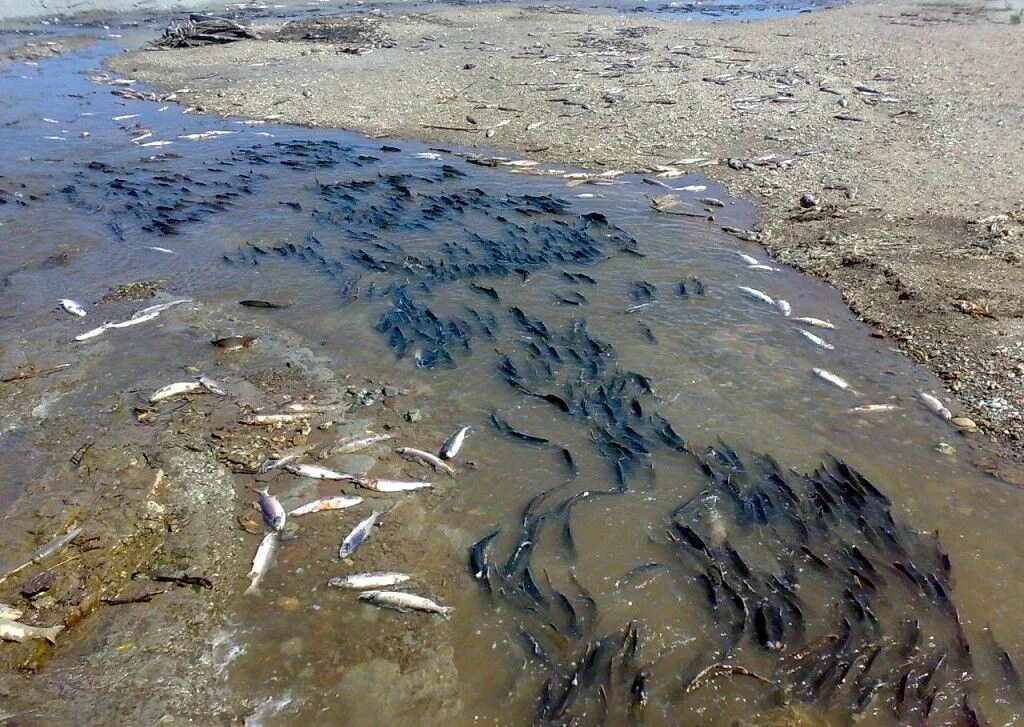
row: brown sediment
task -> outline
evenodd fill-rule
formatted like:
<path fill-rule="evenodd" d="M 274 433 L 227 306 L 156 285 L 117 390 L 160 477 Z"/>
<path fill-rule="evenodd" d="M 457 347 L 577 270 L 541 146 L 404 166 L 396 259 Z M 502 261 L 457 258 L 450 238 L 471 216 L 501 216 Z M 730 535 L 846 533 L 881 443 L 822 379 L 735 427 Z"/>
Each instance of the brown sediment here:
<path fill-rule="evenodd" d="M 373 136 L 415 137 L 442 144 L 494 146 L 505 154 L 583 167 L 655 173 L 661 167 L 710 176 L 761 203 L 760 241 L 778 259 L 836 285 L 854 311 L 906 353 L 939 375 L 982 431 L 1019 458 L 1024 457 L 1024 211 L 1019 174 L 1024 156 L 1018 130 L 1024 125 L 1024 34 L 1005 14 L 973 5 L 888 3 L 850 6 L 766 21 L 708 23 L 503 7 L 456 8 L 387 17 L 373 24 L 373 37 L 353 52 L 352 34 L 318 20 L 307 34 L 293 24 L 279 36 L 292 42 L 252 41 L 175 51 L 130 53 L 110 61 L 113 68 L 168 90 L 187 87 L 177 98 L 196 109 L 307 125 L 349 128 Z"/>

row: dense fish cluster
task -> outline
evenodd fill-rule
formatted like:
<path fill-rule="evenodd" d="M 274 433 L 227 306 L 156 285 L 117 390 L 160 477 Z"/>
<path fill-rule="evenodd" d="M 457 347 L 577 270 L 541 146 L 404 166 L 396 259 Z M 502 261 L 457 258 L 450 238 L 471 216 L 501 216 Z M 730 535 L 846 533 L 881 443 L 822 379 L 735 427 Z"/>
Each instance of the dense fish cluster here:
<path fill-rule="evenodd" d="M 623 256 L 644 257 L 636 240 L 600 213 L 579 214 L 568 202 L 549 195 L 490 193 L 465 181 L 465 173 L 446 162 L 414 173 L 391 173 L 376 165 L 381 159 L 326 140 L 238 148 L 224 162 L 213 162 L 203 180 L 153 165 L 139 172 L 94 162 L 64 194 L 80 205 L 102 200 L 116 215 L 136 218 L 142 229 L 165 235 L 225 209 L 256 188 L 271 165 L 304 171 L 345 168 L 347 176 L 306 187 L 314 203 L 282 202 L 283 209 L 308 216 L 310 230 L 303 241 L 249 242 L 225 261 L 257 267 L 269 261 L 293 261 L 335 283 L 342 306 L 357 300 L 374 307 L 375 328 L 398 358 L 410 358 L 419 368 L 454 367 L 474 354 L 492 358 L 494 374 L 517 400 L 545 402 L 555 418 L 586 434 L 608 473 L 581 487 L 577 455 L 562 443 L 523 431 L 506 412 L 494 411 L 489 420 L 495 431 L 527 446 L 549 450 L 565 464 L 565 478 L 530 497 L 517 518 L 486 534 L 469 549 L 469 572 L 497 606 L 513 613 L 525 656 L 544 675 L 535 688 L 538 723 L 590 724 L 642 718 L 652 692 L 663 690 L 661 703 L 684 703 L 741 681 L 768 705 L 798 701 L 847 715 L 869 715 L 904 724 L 983 724 L 971 691 L 977 659 L 991 659 L 1001 671 L 1006 698 L 1024 702 L 1019 676 L 1010 656 L 993 642 L 980 651 L 968 640 L 955 600 L 953 568 L 936 535 L 921 534 L 899 520 L 883 490 L 842 461 L 829 459 L 811 473 L 788 470 L 768 455 L 741 455 L 721 440 L 711 445 L 688 442 L 659 411 L 654 380 L 621 364 L 614 345 L 592 333 L 583 314 L 556 324 L 506 298 L 504 281 L 527 283 L 538 272 L 560 275 L 551 305 L 583 313 L 598 287 L 600 263 Z M 572 513 L 592 502 L 610 506 L 656 486 L 656 458 L 677 458 L 676 471 L 689 471 L 701 490 L 661 513 L 655 544 L 663 556 L 616 576 L 626 589 L 654 577 L 666 577 L 699 608 L 678 616 L 711 639 L 661 650 L 642 621 L 615 622 L 570 566 L 579 558 Z M 288 512 L 265 490 L 259 504 L 268 529 L 249 573 L 254 590 L 270 566 L 287 517 L 359 505 L 360 497 L 325 497 Z M 409 580 L 403 573 L 371 572 L 333 578 L 332 587 L 365 590 L 358 598 L 375 605 L 447 615 L 451 610 L 414 594 L 381 590 Z M 676 302 L 698 299 L 709 291 L 692 275 L 667 288 L 638 278 L 628 284 L 623 315 L 635 315 L 669 296 Z M 396 492 L 431 486 L 427 483 L 363 479 L 289 456 L 263 463 L 260 473 L 280 468 L 295 476 L 348 481 L 373 491 Z M 447 475 L 469 428 L 462 425 L 435 454 L 402 446 L 396 453 Z M 792 315 L 790 303 L 744 285 L 738 292 L 806 328 L 833 329 L 829 321 Z M 369 536 L 382 513 L 373 510 L 343 539 L 338 555 L 350 557 Z M 243 424 L 269 425 L 302 417 L 301 413 L 251 415 Z M 335 454 L 387 439 L 385 434 L 336 442 Z M 850 389 L 845 379 L 822 368 L 813 373 L 836 388 Z M 834 350 L 827 340 L 800 326 L 799 335 L 822 350 Z M 933 397 L 921 398 L 926 407 L 947 419 L 952 415 Z M 774 271 L 746 253 L 738 256 L 754 271 Z M 636 317 L 639 332 L 653 345 L 657 335 Z M 850 411 L 888 411 L 892 405 L 875 404 Z M 193 392 L 209 387 L 200 381 L 180 385 Z"/>

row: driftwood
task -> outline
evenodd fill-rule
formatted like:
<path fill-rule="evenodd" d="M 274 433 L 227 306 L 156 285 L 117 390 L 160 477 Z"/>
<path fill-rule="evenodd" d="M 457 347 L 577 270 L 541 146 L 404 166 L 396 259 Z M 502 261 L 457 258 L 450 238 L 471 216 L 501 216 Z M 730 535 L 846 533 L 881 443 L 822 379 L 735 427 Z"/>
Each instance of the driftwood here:
<path fill-rule="evenodd" d="M 154 41 L 153 45 L 158 48 L 187 48 L 215 44 L 224 44 L 246 39 L 260 39 L 260 35 L 250 28 L 230 19 L 197 15 L 190 15 L 189 19 L 183 23 L 175 23 L 166 28 L 162 37 Z"/>

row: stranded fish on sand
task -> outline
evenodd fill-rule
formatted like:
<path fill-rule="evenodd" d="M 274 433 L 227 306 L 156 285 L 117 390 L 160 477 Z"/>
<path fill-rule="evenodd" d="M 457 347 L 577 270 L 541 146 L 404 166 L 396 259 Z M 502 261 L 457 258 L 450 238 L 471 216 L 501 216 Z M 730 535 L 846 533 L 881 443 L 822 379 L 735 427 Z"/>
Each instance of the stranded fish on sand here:
<path fill-rule="evenodd" d="M 56 643 L 56 637 L 65 627 L 61 624 L 47 628 L 31 626 L 0 617 L 0 639 L 19 643 L 29 639 L 44 639 L 52 644 Z"/>
<path fill-rule="evenodd" d="M 790 304 L 786 301 L 782 299 L 776 299 L 775 304 L 776 308 L 785 316 L 790 316 L 792 309 Z"/>
<path fill-rule="evenodd" d="M 952 419 L 952 413 L 944 406 L 940 400 L 933 396 L 924 392 L 919 392 L 919 398 L 928 410 L 946 420 Z"/>
<path fill-rule="evenodd" d="M 821 368 L 813 368 L 813 372 L 819 377 L 829 383 L 841 389 L 853 392 L 848 382 L 839 376 Z"/>
<path fill-rule="evenodd" d="M 329 587 L 354 590 L 377 589 L 393 586 L 411 580 L 410 576 L 406 574 L 397 572 L 377 571 L 348 575 L 332 578 L 326 583 Z"/>
<path fill-rule="evenodd" d="M 467 433 L 471 430 L 471 426 L 463 426 L 446 440 L 442 446 L 440 452 L 441 459 L 452 459 L 458 454 L 465 440 Z"/>
<path fill-rule="evenodd" d="M 264 522 L 275 531 L 280 532 L 284 528 L 286 520 L 286 512 L 278 499 L 274 496 L 269 494 L 269 489 L 265 488 L 257 491 L 259 498 L 259 503 Z"/>
<path fill-rule="evenodd" d="M 244 593 L 248 594 L 258 591 L 259 585 L 268 571 L 278 544 L 279 535 L 276 531 L 267 534 L 260 543 L 254 558 L 251 569 L 248 575 L 251 583 Z"/>
<path fill-rule="evenodd" d="M 382 515 L 381 511 L 374 511 L 371 515 L 356 525 L 350 533 L 344 539 L 339 550 L 339 557 L 343 559 L 349 557 L 359 548 L 369 535 L 373 527 Z"/>
<path fill-rule="evenodd" d="M 454 477 L 455 471 L 452 467 L 433 454 L 409 447 L 402 447 L 395 450 L 398 454 L 409 460 L 415 460 L 432 467 L 436 470 L 441 470 Z"/>
<path fill-rule="evenodd" d="M 240 420 L 241 424 L 252 425 L 272 425 L 296 422 L 307 417 L 312 416 L 312 413 L 293 413 L 291 414 L 268 414 L 262 415 L 256 414 L 245 417 Z"/>
<path fill-rule="evenodd" d="M 71 299 L 62 299 L 59 301 L 61 306 L 66 312 L 79 317 L 85 317 L 87 314 L 83 306 L 77 302 Z"/>
<path fill-rule="evenodd" d="M 455 608 L 442 606 L 427 598 L 406 593 L 373 590 L 359 594 L 359 599 L 380 607 L 388 608 L 404 612 L 413 610 L 437 614 L 448 618 Z"/>
<path fill-rule="evenodd" d="M 856 407 L 847 410 L 851 413 L 869 413 L 886 412 L 898 410 L 900 407 L 894 404 L 870 404 Z"/>
<path fill-rule="evenodd" d="M 23 616 L 23 611 L 7 604 L 0 603 L 0 619 L 15 621 Z"/>
<path fill-rule="evenodd" d="M 194 393 L 204 388 L 200 382 L 177 382 L 163 387 L 154 392 L 149 398 L 149 403 L 156 403 L 163 400 L 177 396 L 190 393 Z"/>
<path fill-rule="evenodd" d="M 755 258 L 745 253 L 739 252 L 734 253 L 742 260 L 750 266 L 758 265 L 761 263 Z"/>
<path fill-rule="evenodd" d="M 318 459 L 325 459 L 331 456 L 342 454 L 349 454 L 359 451 L 379 442 L 390 440 L 391 434 L 378 434 L 368 431 L 363 434 L 346 437 L 341 439 L 333 445 L 326 448 L 318 455 Z"/>
<path fill-rule="evenodd" d="M 433 483 L 422 481 L 404 481 L 374 478 L 354 478 L 354 481 L 360 486 L 370 490 L 387 493 L 392 492 L 400 492 L 433 487 Z"/>
<path fill-rule="evenodd" d="M 363 502 L 363 497 L 339 495 L 340 496 L 321 498 L 307 503 L 292 510 L 288 514 L 293 517 L 324 511 L 345 509 L 359 504 Z"/>
<path fill-rule="evenodd" d="M 235 351 L 251 347 L 259 341 L 259 337 L 251 336 L 235 335 L 216 339 L 212 339 L 211 343 L 224 351 Z"/>
<path fill-rule="evenodd" d="M 348 473 L 344 473 L 315 465 L 305 464 L 290 464 L 285 466 L 286 470 L 291 473 L 300 476 L 308 477 L 314 479 L 348 481 L 355 479 L 354 475 Z"/>
<path fill-rule="evenodd" d="M 793 322 L 805 324 L 824 329 L 835 329 L 836 327 L 831 322 L 811 317 L 795 317 L 791 319 Z"/>
<path fill-rule="evenodd" d="M 795 330 L 808 340 L 816 345 L 829 350 L 834 350 L 834 346 L 821 338 L 810 332 L 800 328 L 795 328 Z"/>
<path fill-rule="evenodd" d="M 771 305 L 775 305 L 775 300 L 763 292 L 755 289 L 744 286 L 738 286 L 739 290 L 749 297 Z"/>

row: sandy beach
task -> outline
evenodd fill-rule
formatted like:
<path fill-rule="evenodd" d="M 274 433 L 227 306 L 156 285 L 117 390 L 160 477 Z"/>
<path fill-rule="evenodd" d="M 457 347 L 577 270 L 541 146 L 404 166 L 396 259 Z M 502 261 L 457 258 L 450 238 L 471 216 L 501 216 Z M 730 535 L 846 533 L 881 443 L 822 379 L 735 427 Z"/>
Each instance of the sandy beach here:
<path fill-rule="evenodd" d="M 667 184 L 685 171 L 706 175 L 759 202 L 762 214 L 757 237 L 775 258 L 836 285 L 855 312 L 911 357 L 938 374 L 962 404 L 960 412 L 1016 456 L 1024 456 L 1024 311 L 1021 165 L 1024 148 L 1018 131 L 1024 123 L 1024 35 L 1006 11 L 989 11 L 979 5 L 885 3 L 848 6 L 766 21 L 706 23 L 656 19 L 653 14 L 595 15 L 549 8 L 476 7 L 310 21 L 263 29 L 264 39 L 182 50 L 132 52 L 114 59 L 113 69 L 168 90 L 197 110 L 354 130 L 373 136 L 414 137 L 440 144 L 478 145 L 485 152 L 592 169 L 639 171 Z M 651 185 L 650 197 L 667 191 Z"/>

